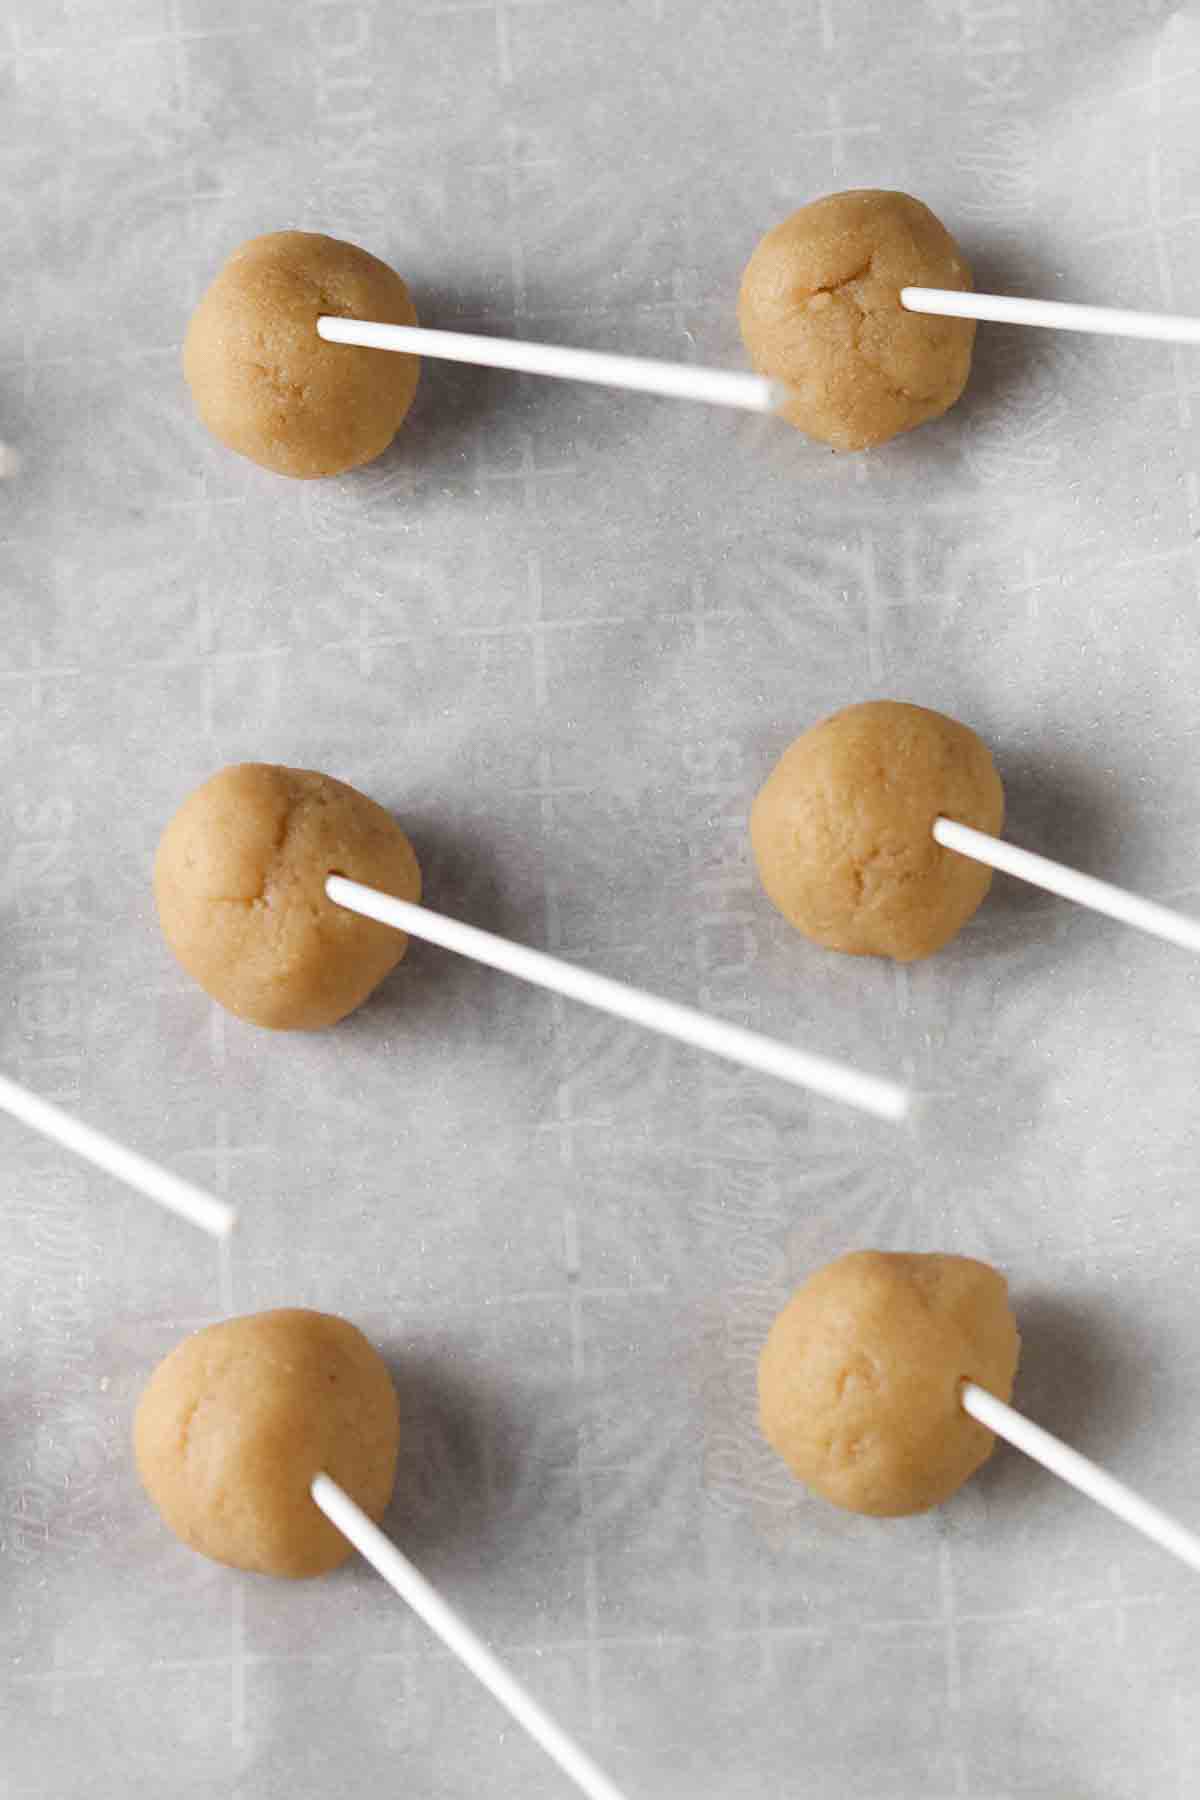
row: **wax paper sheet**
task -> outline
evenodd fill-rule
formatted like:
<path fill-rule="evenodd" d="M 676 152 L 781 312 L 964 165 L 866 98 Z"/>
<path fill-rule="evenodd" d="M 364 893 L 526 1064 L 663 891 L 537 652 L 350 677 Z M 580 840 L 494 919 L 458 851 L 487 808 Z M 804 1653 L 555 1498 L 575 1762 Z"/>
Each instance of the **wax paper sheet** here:
<path fill-rule="evenodd" d="M 877 694 L 941 707 L 983 733 L 1006 778 L 1012 839 L 1189 909 L 1200 907 L 1200 365 L 1190 350 L 984 327 L 967 396 L 946 418 L 870 455 L 837 457 L 773 420 L 431 363 L 393 450 L 359 475 L 304 486 L 269 475 L 219 448 L 194 420 L 178 359 L 189 308 L 239 240 L 288 225 L 352 237 L 402 270 L 426 322 L 742 367 L 734 296 L 758 235 L 811 196 L 863 184 L 919 194 L 959 235 L 982 287 L 1152 309 L 1200 310 L 1200 18 L 1188 5 L 975 0 L 9 0 L 0 23 L 0 435 L 24 460 L 0 493 L 0 1067 L 241 1206 L 229 1252 L 0 1120 L 0 1790 L 6 1797 L 563 1794 L 566 1785 L 364 1566 L 293 1586 L 207 1564 L 170 1539 L 136 1483 L 129 1418 L 149 1369 L 186 1331 L 230 1313 L 296 1302 L 345 1313 L 385 1350 L 402 1393 L 405 1449 L 388 1528 L 634 1797 L 870 1796 L 870 1800 L 1179 1800 L 1200 1790 L 1199 1588 L 1182 1568 L 1011 1452 L 934 1515 L 895 1524 L 840 1516 L 793 1484 L 755 1435 L 753 1361 L 769 1319 L 804 1272 L 853 1246 L 972 1252 L 1008 1271 L 1025 1340 L 1019 1404 L 1186 1518 L 1200 1518 L 1200 1315 L 1196 1306 L 1199 977 L 1187 956 L 1004 880 L 952 948 L 909 969 L 822 953 L 770 909 L 748 858 L 747 805 L 780 749 L 818 715 Z M 876 1125 L 421 947 L 345 1026 L 318 1036 L 269 1036 L 219 1012 L 171 961 L 157 931 L 148 875 L 159 830 L 193 784 L 245 757 L 327 769 L 395 809 L 417 844 L 432 905 L 720 1014 L 908 1080 L 923 1102 L 910 1130 Z"/>

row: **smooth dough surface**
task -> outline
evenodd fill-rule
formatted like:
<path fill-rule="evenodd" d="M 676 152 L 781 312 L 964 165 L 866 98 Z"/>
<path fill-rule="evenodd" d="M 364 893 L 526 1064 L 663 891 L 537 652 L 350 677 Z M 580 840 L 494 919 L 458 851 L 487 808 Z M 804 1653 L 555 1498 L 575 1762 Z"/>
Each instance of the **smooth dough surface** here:
<path fill-rule="evenodd" d="M 190 321 L 183 352 L 184 371 L 198 414 L 214 436 L 232 450 L 277 473 L 303 479 L 334 475 L 372 460 L 386 450 L 412 403 L 419 377 L 419 358 L 405 354 L 329 343 L 319 337 L 315 323 L 322 313 L 412 326 L 419 322 L 405 283 L 389 266 L 353 244 L 312 233 L 285 230 L 252 239 L 235 250 L 202 298 Z"/>
<path fill-rule="evenodd" d="M 962 1410 L 959 1387 L 968 1378 L 1005 1401 L 1010 1398 L 1021 1346 L 1003 1275 L 984 1263 L 953 1255 L 912 1255 L 865 1251 L 844 1256 L 809 1277 L 775 1320 L 760 1356 L 758 1376 L 760 1421 L 764 1436 L 802 1482 L 838 1507 L 872 1516 L 901 1516 L 926 1510 L 948 1499 L 992 1453 L 995 1436 Z"/>
<path fill-rule="evenodd" d="M 755 368 L 790 385 L 794 395 L 781 414 L 800 430 L 841 450 L 867 449 L 944 413 L 959 398 L 969 374 L 975 322 L 914 314 L 900 306 L 899 291 L 909 285 L 965 290 L 972 288 L 971 270 L 952 236 L 923 203 L 903 193 L 865 189 L 832 194 L 805 206 L 768 232 L 757 245 L 743 274 L 738 311 L 740 329 Z"/>
<path fill-rule="evenodd" d="M 1004 791 L 987 748 L 970 729 L 937 712 L 901 702 L 877 701 L 848 707 L 808 729 L 787 748 L 756 797 L 751 814 L 751 843 L 764 889 L 781 913 L 806 936 L 829 948 L 853 954 L 888 956 L 901 963 L 927 956 L 944 946 L 977 910 L 991 885 L 991 870 L 937 844 L 931 832 L 939 814 L 994 835 L 1002 831 Z"/>
<path fill-rule="evenodd" d="M 315 1030 L 334 1023 L 359 1005 L 404 956 L 409 939 L 402 933 L 333 904 L 323 890 L 329 873 L 340 874 L 409 901 L 420 900 L 421 874 L 410 841 L 389 813 L 353 788 L 322 773 L 264 764 L 239 764 L 222 770 L 189 795 L 165 829 L 155 859 L 154 888 L 162 931 L 177 960 L 212 997 L 240 1018 L 273 1029 Z"/>
<path fill-rule="evenodd" d="M 134 1424 L 135 1457 L 143 1485 L 170 1529 L 186 1544 L 220 1563 L 292 1579 L 320 1575 L 346 1560 L 353 1548 L 316 1507 L 308 1491 L 314 1474 L 325 1471 L 377 1522 L 387 1507 L 394 1485 L 400 1430 L 397 1397 L 386 1364 L 359 1330 L 341 1318 L 309 1310 L 285 1309 L 241 1317 L 206 1328 L 185 1339 L 156 1368 L 139 1401 Z"/>

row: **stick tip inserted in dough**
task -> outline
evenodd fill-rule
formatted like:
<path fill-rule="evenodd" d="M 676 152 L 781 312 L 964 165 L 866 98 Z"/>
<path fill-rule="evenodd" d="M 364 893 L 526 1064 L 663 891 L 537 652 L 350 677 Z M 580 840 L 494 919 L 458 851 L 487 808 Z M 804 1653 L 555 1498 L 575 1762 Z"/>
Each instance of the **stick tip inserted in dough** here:
<path fill-rule="evenodd" d="M 0 1109 L 85 1159 L 218 1239 L 227 1237 L 237 1220 L 234 1207 L 107 1136 L 7 1078 L 0 1075 Z"/>
<path fill-rule="evenodd" d="M 715 1055 L 855 1107 L 893 1123 L 903 1120 L 909 1111 L 908 1090 L 885 1078 L 869 1075 L 818 1054 L 788 1045 L 568 962 L 340 876 L 329 876 L 324 889 L 333 903 L 557 993 Z"/>
<path fill-rule="evenodd" d="M 559 379 L 573 380 L 761 413 L 777 412 L 789 399 L 786 385 L 762 375 L 558 345 L 326 315 L 317 318 L 317 333 L 326 341 L 405 353 Z"/>

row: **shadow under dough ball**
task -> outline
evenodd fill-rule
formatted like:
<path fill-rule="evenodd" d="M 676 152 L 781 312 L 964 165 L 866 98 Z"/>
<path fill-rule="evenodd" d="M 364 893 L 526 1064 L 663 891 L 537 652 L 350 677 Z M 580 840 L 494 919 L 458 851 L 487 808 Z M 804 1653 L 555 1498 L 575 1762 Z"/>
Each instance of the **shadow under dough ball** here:
<path fill-rule="evenodd" d="M 1004 820 L 1004 791 L 987 747 L 970 729 L 935 711 L 896 701 L 875 701 L 846 708 L 807 730 L 786 749 L 754 801 L 750 824 L 752 846 L 763 887 L 778 910 L 803 934 L 825 947 L 853 954 L 886 956 L 903 963 L 928 956 L 947 944 L 978 908 L 990 888 L 991 870 L 938 844 L 931 832 L 939 814 L 995 836 Z"/>
<path fill-rule="evenodd" d="M 176 959 L 210 996 L 240 1018 L 271 1029 L 315 1030 L 335 1023 L 359 1005 L 406 954 L 407 935 L 335 905 L 325 894 L 325 879 L 334 872 L 414 903 L 421 898 L 420 870 L 410 841 L 389 813 L 352 787 L 318 772 L 261 764 L 239 764 L 224 769 L 193 792 L 166 826 L 155 859 L 154 886 L 161 928 Z"/>
<path fill-rule="evenodd" d="M 410 355 L 326 342 L 317 333 L 317 320 L 323 313 L 411 326 L 419 322 L 405 283 L 389 266 L 353 244 L 313 233 L 282 231 L 251 239 L 234 252 L 203 296 L 190 321 L 183 352 L 184 371 L 197 412 L 210 431 L 230 449 L 279 474 L 305 479 L 334 475 L 373 460 L 387 448 L 408 411 L 418 385 L 419 359 Z"/>
<path fill-rule="evenodd" d="M 911 1255 L 864 1251 L 844 1256 L 809 1277 L 778 1316 L 761 1351 L 758 1374 L 760 1425 L 767 1440 L 801 1481 L 835 1506 L 881 1518 L 922 1512 L 947 1500 L 981 1465 L 994 1449 L 994 1435 L 965 1412 L 959 1399 L 962 1381 L 973 1381 L 1006 1402 L 1010 1399 L 1021 1345 L 1002 1274 L 982 1262 L 954 1255 Z"/>
<path fill-rule="evenodd" d="M 781 414 L 799 430 L 842 451 L 876 446 L 946 412 L 960 396 L 969 374 L 975 322 L 910 313 L 900 305 L 900 289 L 910 285 L 969 291 L 972 273 L 952 236 L 923 203 L 903 193 L 865 189 L 833 194 L 805 206 L 768 232 L 755 248 L 743 276 L 737 310 L 742 337 L 756 369 L 789 385 L 793 395 Z"/>
<path fill-rule="evenodd" d="M 359 1330 L 339 1317 L 302 1309 L 281 1309 L 229 1320 L 190 1335 L 158 1365 L 141 1396 L 134 1422 L 135 1457 L 143 1485 L 169 1528 L 187 1545 L 221 1564 L 282 1577 L 303 1578 L 323 1574 L 346 1560 L 353 1548 L 316 1507 L 309 1492 L 313 1476 L 324 1471 L 377 1522 L 384 1515 L 394 1484 L 400 1433 L 398 1401 L 386 1364 Z"/>

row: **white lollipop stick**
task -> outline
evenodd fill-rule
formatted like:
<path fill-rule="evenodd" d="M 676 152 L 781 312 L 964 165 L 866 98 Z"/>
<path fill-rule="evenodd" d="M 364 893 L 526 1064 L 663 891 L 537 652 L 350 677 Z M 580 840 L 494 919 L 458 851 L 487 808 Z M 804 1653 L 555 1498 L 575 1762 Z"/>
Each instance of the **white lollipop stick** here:
<path fill-rule="evenodd" d="M 933 836 L 942 845 L 958 853 L 1179 946 L 1200 953 L 1200 921 L 1163 906 L 957 822 L 939 816 L 933 827 Z"/>
<path fill-rule="evenodd" d="M 624 1800 L 620 1790 L 515 1679 L 493 1653 L 390 1540 L 331 1478 L 320 1472 L 311 1483 L 312 1500 L 414 1612 L 590 1800 Z"/>
<path fill-rule="evenodd" d="M 910 286 L 902 288 L 899 296 L 902 307 L 918 313 L 1174 343 L 1200 344 L 1200 318 L 955 290 Z"/>
<path fill-rule="evenodd" d="M 569 347 L 323 315 L 317 321 L 318 334 L 326 341 L 429 356 L 438 359 L 487 366 L 561 379 L 576 380 L 762 413 L 772 412 L 789 397 L 785 386 L 762 376 Z"/>
<path fill-rule="evenodd" d="M 1200 1573 L 1200 1537 L 1069 1446 L 976 1384 L 965 1382 L 960 1393 L 963 1407 L 973 1418 Z"/>
<path fill-rule="evenodd" d="M 888 1080 L 863 1074 L 827 1058 L 800 1050 L 524 946 L 340 876 L 330 876 L 325 891 L 334 903 L 537 985 L 711 1053 L 895 1122 L 905 1117 L 908 1107 L 908 1092 Z"/>
<path fill-rule="evenodd" d="M 8 1079 L 0 1075 L 0 1108 L 40 1133 L 52 1139 L 216 1237 L 223 1237 L 230 1232 L 236 1217 L 233 1207 L 81 1122 Z"/>

